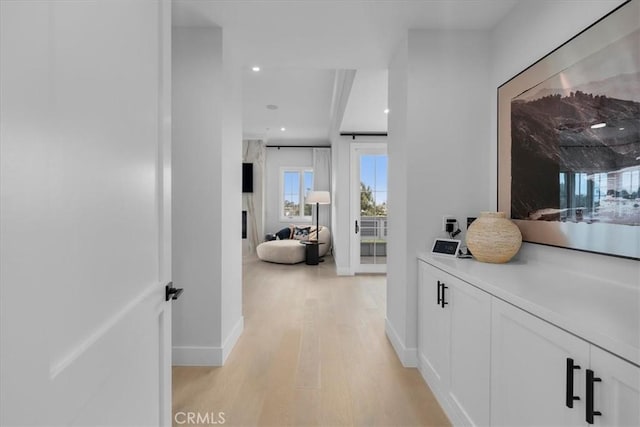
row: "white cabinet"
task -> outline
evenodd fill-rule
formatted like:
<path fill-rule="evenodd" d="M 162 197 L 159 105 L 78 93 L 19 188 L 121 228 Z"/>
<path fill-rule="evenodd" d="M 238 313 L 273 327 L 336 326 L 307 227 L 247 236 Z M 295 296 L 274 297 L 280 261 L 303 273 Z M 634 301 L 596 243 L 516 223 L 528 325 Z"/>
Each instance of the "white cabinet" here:
<path fill-rule="evenodd" d="M 539 426 L 567 426 L 584 424 L 584 375 L 589 362 L 589 344 L 578 338 L 509 304 L 494 298 L 492 302 L 491 371 L 491 425 L 500 426 L 534 425 Z M 567 407 L 567 387 L 573 386 L 573 395 L 581 399 L 573 401 L 573 408 Z M 573 359 L 573 363 L 579 367 L 570 372 L 571 378 L 567 378 L 567 358 Z"/>
<path fill-rule="evenodd" d="M 439 259 L 421 255 L 419 264 L 418 309 L 418 362 L 420 371 L 454 425 L 533 426 L 640 426 L 640 312 L 640 289 L 585 277 L 571 271 L 545 270 L 544 266 L 523 264 L 494 265 L 466 260 Z"/>
<path fill-rule="evenodd" d="M 454 424 L 477 425 L 488 425 L 490 421 L 489 405 L 491 300 L 490 295 L 454 277 L 423 262 L 420 262 L 419 311 L 419 330 L 418 345 L 420 370 L 441 403 L 446 409 Z"/>
<path fill-rule="evenodd" d="M 494 297 L 492 302 L 491 369 L 491 425 L 499 426 L 535 425 L 540 426 L 585 426 L 592 424 L 599 426 L 640 426 L 640 368 L 530 314 Z"/>
<path fill-rule="evenodd" d="M 597 426 L 640 426 L 640 369 L 630 363 L 595 346 L 591 346 L 591 359 L 590 368 L 595 378 L 599 378 L 601 380 L 588 385 L 589 393 L 593 392 L 593 406 L 592 410 L 601 414 L 593 416 L 593 424 Z"/>

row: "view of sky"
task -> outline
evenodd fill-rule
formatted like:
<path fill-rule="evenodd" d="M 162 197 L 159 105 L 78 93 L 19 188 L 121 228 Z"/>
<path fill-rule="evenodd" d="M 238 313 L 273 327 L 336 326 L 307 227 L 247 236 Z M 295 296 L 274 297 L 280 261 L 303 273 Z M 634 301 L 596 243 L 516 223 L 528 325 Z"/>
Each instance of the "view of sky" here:
<path fill-rule="evenodd" d="M 361 182 L 372 189 L 373 194 L 376 204 L 382 204 L 387 202 L 387 177 L 388 159 L 386 155 L 363 155 L 361 158 L 360 172 L 361 176 Z"/>
<path fill-rule="evenodd" d="M 284 200 L 293 202 L 297 206 L 300 202 L 300 171 L 287 171 L 284 175 Z M 313 189 L 313 172 L 305 171 L 304 173 L 303 198 L 307 192 Z M 295 210 L 290 214 L 297 215 L 300 214 Z"/>

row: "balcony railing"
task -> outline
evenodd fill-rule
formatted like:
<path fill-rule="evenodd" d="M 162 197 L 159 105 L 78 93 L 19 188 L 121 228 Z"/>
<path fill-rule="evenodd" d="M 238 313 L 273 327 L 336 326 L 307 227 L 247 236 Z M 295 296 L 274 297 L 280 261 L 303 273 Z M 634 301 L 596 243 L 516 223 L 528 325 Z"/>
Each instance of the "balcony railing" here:
<path fill-rule="evenodd" d="M 362 216 L 360 223 L 360 256 L 364 258 L 370 258 L 374 260 L 374 263 L 386 263 L 387 220 L 387 216 Z"/>
<path fill-rule="evenodd" d="M 360 236 L 361 242 L 386 242 L 387 234 L 387 216 L 362 216 L 360 223 Z"/>

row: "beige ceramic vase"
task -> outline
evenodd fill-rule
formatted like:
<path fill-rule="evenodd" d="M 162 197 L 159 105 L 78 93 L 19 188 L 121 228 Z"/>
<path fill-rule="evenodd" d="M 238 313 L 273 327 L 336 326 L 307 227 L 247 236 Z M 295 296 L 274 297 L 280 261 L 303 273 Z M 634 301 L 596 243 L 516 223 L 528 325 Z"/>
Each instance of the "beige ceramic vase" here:
<path fill-rule="evenodd" d="M 481 212 L 479 217 L 472 223 L 467 231 L 466 239 L 466 243 L 474 258 L 481 262 L 494 263 L 507 263 L 518 251 L 522 242 L 522 236 L 520 230 L 513 222 L 506 218 L 505 212 Z"/>

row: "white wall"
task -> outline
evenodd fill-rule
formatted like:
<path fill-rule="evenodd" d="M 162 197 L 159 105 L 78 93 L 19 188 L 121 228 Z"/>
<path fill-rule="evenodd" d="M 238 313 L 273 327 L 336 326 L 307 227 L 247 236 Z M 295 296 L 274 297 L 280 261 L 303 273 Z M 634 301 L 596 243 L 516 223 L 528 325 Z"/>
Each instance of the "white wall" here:
<path fill-rule="evenodd" d="M 332 140 L 332 214 L 332 240 L 334 260 L 336 265 L 336 271 L 338 275 L 349 275 L 353 274 L 350 268 L 350 238 L 352 230 L 351 226 L 350 205 L 350 145 L 351 137 L 342 137 L 336 134 Z"/>
<path fill-rule="evenodd" d="M 280 221 L 280 201 L 281 197 L 280 180 L 281 167 L 313 167 L 313 152 L 312 148 L 289 148 L 283 147 L 279 149 L 275 148 L 266 148 L 265 175 L 265 198 L 264 202 L 265 210 L 265 233 L 274 233 L 291 224 L 287 221 Z"/>
<path fill-rule="evenodd" d="M 349 212 L 350 204 L 348 191 L 344 191 L 350 182 L 349 165 L 350 149 L 346 138 L 340 136 L 340 128 L 345 112 L 356 73 L 356 70 L 337 70 L 332 100 L 330 137 L 331 145 L 331 160 L 332 164 L 331 173 L 331 214 L 332 248 L 337 275 L 348 275 L 352 274 L 349 267 L 350 260 L 348 235 L 350 227 Z"/>
<path fill-rule="evenodd" d="M 240 90 L 239 69 L 235 71 L 232 59 L 223 54 L 224 43 L 222 30 L 211 28 L 174 28 L 173 43 L 173 275 L 175 286 L 185 288 L 184 296 L 174 305 L 173 328 L 174 364 L 196 365 L 221 365 L 242 330 L 241 301 L 241 162 Z"/>
<path fill-rule="evenodd" d="M 407 240 L 407 230 L 408 210 L 412 208 L 408 201 L 407 179 L 408 175 L 404 168 L 407 162 L 408 143 L 407 139 L 408 117 L 408 77 L 409 73 L 408 52 L 408 40 L 404 39 L 398 48 L 389 66 L 389 106 L 390 112 L 388 118 L 388 211 L 387 290 L 386 332 L 404 365 L 412 365 L 405 344 L 407 332 L 407 319 L 406 314 L 408 283 L 407 278 L 408 273 L 406 259 L 413 255 L 408 251 Z"/>
<path fill-rule="evenodd" d="M 221 198 L 217 207 L 222 211 L 221 221 L 216 241 L 221 249 L 221 270 L 220 274 L 221 294 L 221 303 L 222 363 L 225 361 L 243 330 L 242 303 L 242 241 L 241 237 L 242 223 L 241 219 L 242 203 L 242 70 L 240 61 L 234 54 L 223 31 L 223 98 L 219 100 L 222 111 L 222 140 L 219 161 L 221 165 L 219 173 L 221 177 Z"/>
<path fill-rule="evenodd" d="M 495 27 L 491 35 L 491 72 L 490 79 L 491 145 L 490 166 L 487 170 L 492 189 L 497 188 L 496 163 L 497 141 L 497 110 L 496 91 L 498 87 L 545 55 L 565 42 L 621 4 L 622 0 L 606 0 L 585 2 L 563 1 L 522 2 Z M 608 280 L 615 276 L 622 282 L 637 285 L 640 281 L 640 263 L 624 259 L 526 243 L 523 254 L 569 269 L 590 269 L 592 275 L 599 275 Z M 487 206 L 493 208 L 497 205 L 496 192 L 492 190 Z"/>
<path fill-rule="evenodd" d="M 407 36 L 406 55 L 400 50 L 392 62 L 390 72 L 389 165 L 390 186 L 389 203 L 390 214 L 389 235 L 387 332 L 406 366 L 415 364 L 417 309 L 417 269 L 416 252 L 429 248 L 435 237 L 444 237 L 441 227 L 443 214 L 452 214 L 460 220 L 487 209 L 491 191 L 486 171 L 490 166 L 489 55 L 489 33 L 477 31 L 443 31 L 411 30 Z M 406 86 L 401 79 L 407 74 Z M 402 212 L 403 203 L 406 207 L 406 213 Z M 394 218 L 396 212 L 403 217 Z"/>
<path fill-rule="evenodd" d="M 497 87 L 591 24 L 623 2 L 623 0 L 581 2 L 569 1 L 522 2 L 490 32 L 456 32 L 410 31 L 407 42 L 399 47 L 390 65 L 389 167 L 390 171 L 389 195 L 390 227 L 388 269 L 387 333 L 405 366 L 415 363 L 416 327 L 416 251 L 428 249 L 434 237 L 441 236 L 441 215 L 453 213 L 460 221 L 483 210 L 495 210 L 497 181 L 496 170 L 497 135 L 496 96 Z M 637 285 L 640 281 L 640 267 L 636 261 L 524 243 L 520 256 L 572 269 L 581 269 L 588 274 L 627 284 Z M 406 218 L 399 210 L 406 205 Z"/>

